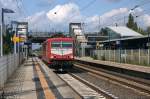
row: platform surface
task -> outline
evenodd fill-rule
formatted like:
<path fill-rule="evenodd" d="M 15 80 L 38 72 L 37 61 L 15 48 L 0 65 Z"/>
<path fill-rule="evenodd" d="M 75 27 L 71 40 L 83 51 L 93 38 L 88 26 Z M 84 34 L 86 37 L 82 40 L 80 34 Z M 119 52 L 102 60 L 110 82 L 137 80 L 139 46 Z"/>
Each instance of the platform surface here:
<path fill-rule="evenodd" d="M 149 73 L 150 73 L 150 66 L 148 67 L 149 66 L 145 67 L 147 66 L 142 66 L 130 64 L 128 64 L 113 62 L 109 61 L 95 60 L 93 58 L 89 57 L 77 57 L 74 59 L 83 61 L 87 62 L 85 61 L 99 64 L 107 65 L 105 66 L 110 66 L 120 68 L 131 70 L 140 72 Z"/>
<path fill-rule="evenodd" d="M 0 98 L 13 99 L 80 99 L 79 95 L 72 90 L 69 86 L 58 77 L 57 78 L 56 74 L 46 67 L 46 65 L 42 64 L 41 61 L 37 60 L 37 61 L 35 64 L 35 58 L 29 58 L 24 64 L 18 67 L 18 68 L 8 80 L 5 85 L 4 89 L 3 90 L 4 93 L 2 97 L 0 97 Z M 37 63 L 41 64 L 42 65 L 38 65 Z"/>
<path fill-rule="evenodd" d="M 33 79 L 34 75 L 33 72 L 32 59 L 29 59 L 28 62 L 27 62 L 23 65 L 21 65 L 9 79 L 5 85 L 4 92 L 4 97 L 12 99 L 36 99 L 37 97 L 36 93 L 36 89 Z"/>

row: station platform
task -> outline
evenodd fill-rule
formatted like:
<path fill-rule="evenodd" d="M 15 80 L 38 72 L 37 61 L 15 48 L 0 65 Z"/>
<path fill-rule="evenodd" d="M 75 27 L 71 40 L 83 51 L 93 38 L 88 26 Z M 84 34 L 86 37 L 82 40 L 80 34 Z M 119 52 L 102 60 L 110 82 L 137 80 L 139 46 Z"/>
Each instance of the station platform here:
<path fill-rule="evenodd" d="M 39 58 L 29 58 L 25 63 L 20 66 L 19 67 L 8 80 L 5 85 L 2 91 L 1 92 L 1 96 L 0 98 L 5 99 L 81 99 L 81 97 L 71 89 L 68 85 L 55 75 L 52 71 L 48 70 L 48 66 L 47 68 L 46 65 L 38 65 L 43 63 L 37 59 Z"/>
<path fill-rule="evenodd" d="M 132 71 L 140 72 L 148 74 L 150 74 L 150 67 L 146 66 L 148 67 L 144 66 L 142 66 L 130 64 L 128 64 L 113 62 L 109 61 L 95 60 L 93 58 L 89 57 L 78 57 L 74 58 L 78 61 L 89 62 L 89 63 L 93 63 L 105 66 L 110 67 L 118 68 Z"/>

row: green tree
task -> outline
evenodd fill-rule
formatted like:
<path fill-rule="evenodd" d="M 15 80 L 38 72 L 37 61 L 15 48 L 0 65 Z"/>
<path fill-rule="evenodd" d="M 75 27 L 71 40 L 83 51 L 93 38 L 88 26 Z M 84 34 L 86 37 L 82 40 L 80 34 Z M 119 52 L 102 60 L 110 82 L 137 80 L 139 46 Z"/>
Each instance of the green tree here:
<path fill-rule="evenodd" d="M 3 53 L 5 54 L 9 54 L 13 49 L 13 44 L 11 40 L 12 35 L 13 35 L 10 30 L 11 29 L 6 29 L 6 35 L 3 35 Z"/>
<path fill-rule="evenodd" d="M 139 27 L 137 31 L 137 32 L 143 34 L 141 35 L 146 35 L 146 33 L 143 29 Z"/>
<path fill-rule="evenodd" d="M 142 28 L 138 27 L 138 26 L 136 22 L 134 22 L 134 18 L 132 14 L 129 14 L 128 21 L 126 25 L 127 27 L 137 32 L 142 34 L 143 35 L 147 34 L 146 33 Z"/>
<path fill-rule="evenodd" d="M 127 27 L 128 27 L 132 29 L 133 29 L 134 25 L 135 25 L 134 20 L 134 16 L 133 18 L 132 14 L 129 14 L 128 21 L 127 25 L 126 23 Z"/>
<path fill-rule="evenodd" d="M 150 26 L 148 26 L 146 31 L 148 35 L 149 34 L 150 36 Z"/>
<path fill-rule="evenodd" d="M 107 36 L 108 34 L 106 30 L 107 29 L 101 28 L 100 32 L 102 36 Z"/>
<path fill-rule="evenodd" d="M 135 21 L 133 28 L 133 30 L 137 31 L 138 29 L 137 23 Z"/>

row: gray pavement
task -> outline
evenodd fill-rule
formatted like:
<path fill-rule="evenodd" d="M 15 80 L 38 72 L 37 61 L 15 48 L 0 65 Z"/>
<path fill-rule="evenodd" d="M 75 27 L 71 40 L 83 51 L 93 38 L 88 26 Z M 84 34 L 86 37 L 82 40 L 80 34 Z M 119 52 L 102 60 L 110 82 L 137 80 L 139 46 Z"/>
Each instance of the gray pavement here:
<path fill-rule="evenodd" d="M 32 80 L 33 76 L 33 66 L 31 65 L 32 63 L 31 57 L 29 60 L 19 67 L 9 79 L 5 85 L 4 91 L 6 98 L 11 99 L 37 99 L 34 81 Z"/>
<path fill-rule="evenodd" d="M 63 81 L 50 69 L 39 59 L 37 58 L 29 58 L 25 63 L 18 68 L 8 80 L 5 85 L 4 90 L 4 98 L 9 99 L 48 99 L 46 93 L 47 93 L 46 91 L 50 90 L 55 97 L 57 99 L 80 99 L 80 96 L 71 88 Z M 41 72 L 39 74 L 39 70 L 36 69 L 37 63 L 39 63 L 39 67 Z M 48 87 L 48 88 L 43 87 L 42 83 L 44 82 L 44 84 L 47 83 Z M 35 61 L 37 62 L 32 62 Z M 46 82 L 43 81 L 45 80 Z"/>

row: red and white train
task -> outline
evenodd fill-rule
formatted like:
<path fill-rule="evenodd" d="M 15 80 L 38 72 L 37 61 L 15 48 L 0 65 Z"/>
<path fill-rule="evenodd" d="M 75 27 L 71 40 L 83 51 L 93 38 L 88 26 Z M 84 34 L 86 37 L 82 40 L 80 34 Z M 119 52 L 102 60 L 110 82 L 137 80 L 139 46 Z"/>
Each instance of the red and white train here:
<path fill-rule="evenodd" d="M 42 59 L 48 63 L 49 65 L 50 66 L 58 70 L 58 69 L 63 70 L 67 69 L 72 68 L 72 62 L 74 59 L 74 53 L 73 40 L 72 38 L 64 37 L 60 37 L 56 38 L 51 38 L 46 40 L 43 44 L 43 55 Z"/>

